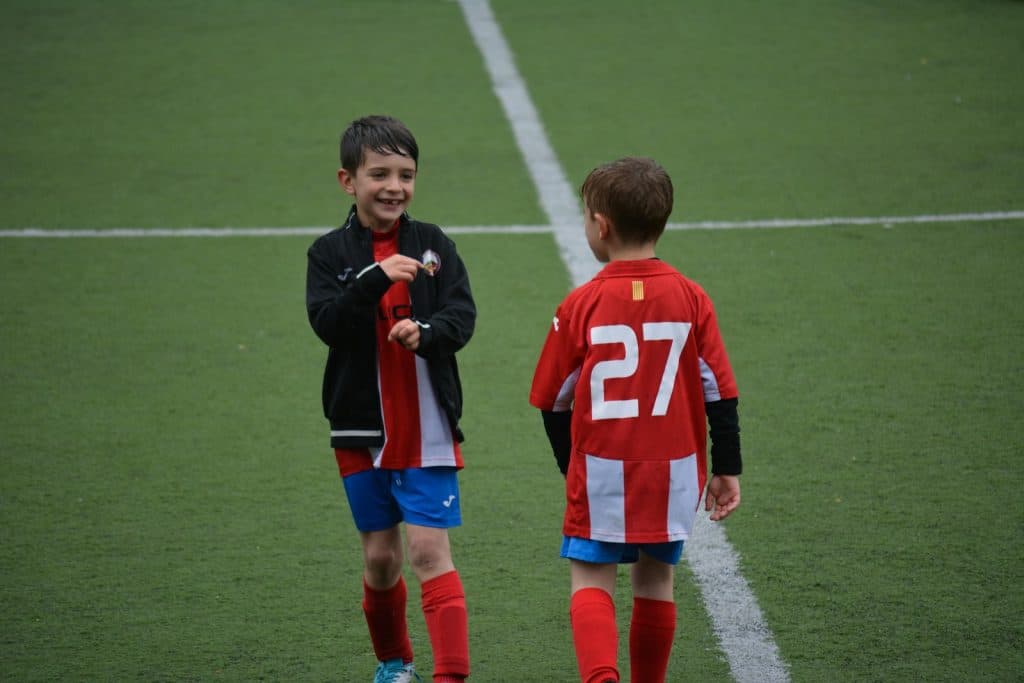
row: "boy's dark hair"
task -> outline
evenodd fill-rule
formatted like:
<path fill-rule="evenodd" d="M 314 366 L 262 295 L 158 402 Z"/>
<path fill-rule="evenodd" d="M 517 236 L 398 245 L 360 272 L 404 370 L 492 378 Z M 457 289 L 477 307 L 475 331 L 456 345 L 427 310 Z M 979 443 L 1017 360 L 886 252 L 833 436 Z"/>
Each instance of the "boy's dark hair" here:
<path fill-rule="evenodd" d="M 579 190 L 588 211 L 605 215 L 612 223 L 620 240 L 628 244 L 641 244 L 656 241 L 662 233 L 673 208 L 673 187 L 670 177 L 663 167 L 652 159 L 640 157 L 627 157 L 598 166 L 590 172 Z"/>
<path fill-rule="evenodd" d="M 343 168 L 354 175 L 364 159 L 364 150 L 369 149 L 381 154 L 397 154 L 411 158 L 418 165 L 419 150 L 414 136 L 402 122 L 390 116 L 370 115 L 352 121 L 342 134 L 340 145 L 340 161 Z"/>

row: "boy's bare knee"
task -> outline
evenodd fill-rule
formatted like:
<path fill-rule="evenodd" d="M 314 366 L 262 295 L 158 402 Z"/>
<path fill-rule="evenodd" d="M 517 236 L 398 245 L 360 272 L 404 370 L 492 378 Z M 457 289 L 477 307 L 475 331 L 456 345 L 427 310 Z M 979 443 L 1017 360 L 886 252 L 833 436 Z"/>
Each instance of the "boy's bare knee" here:
<path fill-rule="evenodd" d="M 383 532 L 376 532 L 363 535 L 363 552 L 366 580 L 372 587 L 378 589 L 385 589 L 390 587 L 398 580 L 404 559 L 402 553 L 401 538 L 396 529 Z"/>
<path fill-rule="evenodd" d="M 364 556 L 367 569 L 374 572 L 389 571 L 401 566 L 401 557 L 397 552 L 389 548 L 374 548 L 367 551 Z"/>
<path fill-rule="evenodd" d="M 634 596 L 644 598 L 667 601 L 673 600 L 674 574 L 673 566 L 654 559 L 642 552 L 638 561 L 631 569 L 631 579 Z"/>
<path fill-rule="evenodd" d="M 424 569 L 428 569 L 442 560 L 444 555 L 443 550 L 438 543 L 427 540 L 424 540 L 409 544 L 409 561 L 414 570 Z"/>
<path fill-rule="evenodd" d="M 420 580 L 425 580 L 449 571 L 453 568 L 450 552 L 450 547 L 445 536 L 435 535 L 410 537 L 408 549 L 410 567 Z"/>
<path fill-rule="evenodd" d="M 402 559 L 400 554 L 388 549 L 378 549 L 366 553 L 364 557 L 367 581 L 372 587 L 380 589 L 387 588 L 396 582 L 401 571 Z"/>

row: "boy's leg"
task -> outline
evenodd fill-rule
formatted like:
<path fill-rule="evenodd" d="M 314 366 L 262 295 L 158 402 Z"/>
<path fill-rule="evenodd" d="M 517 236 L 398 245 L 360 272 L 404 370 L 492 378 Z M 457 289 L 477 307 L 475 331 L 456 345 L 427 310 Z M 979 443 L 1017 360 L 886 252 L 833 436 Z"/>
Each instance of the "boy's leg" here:
<path fill-rule="evenodd" d="M 638 560 L 632 567 L 631 575 L 634 598 L 629 640 L 631 680 L 655 683 L 664 683 L 676 626 L 676 609 L 673 592 L 673 565 L 660 561 L 641 550 Z"/>
<path fill-rule="evenodd" d="M 461 681 L 469 676 L 470 669 L 468 635 L 468 617 L 464 592 L 459 575 L 452 561 L 447 529 L 407 524 L 406 531 L 411 565 L 421 583 L 423 612 L 434 655 L 434 683 L 445 683 Z"/>
<path fill-rule="evenodd" d="M 571 559 L 571 578 L 572 594 L 570 604 L 570 616 L 574 645 L 582 683 L 602 683 L 619 680 L 617 664 L 618 637 L 613 597 L 616 577 L 616 564 L 598 564 Z"/>
<path fill-rule="evenodd" d="M 460 682 L 469 676 L 468 621 L 464 590 L 452 560 L 448 529 L 461 524 L 461 513 L 456 469 L 451 466 L 404 469 L 393 491 L 406 523 L 406 538 L 410 565 L 421 585 L 423 611 L 434 655 L 434 683 Z"/>
<path fill-rule="evenodd" d="M 363 552 L 364 564 L 364 581 L 372 588 L 378 590 L 384 590 L 393 586 L 401 577 L 401 571 L 404 560 L 402 546 L 402 540 L 400 528 L 396 525 L 390 528 L 378 531 L 360 532 L 360 538 Z"/>
<path fill-rule="evenodd" d="M 413 661 L 413 653 L 407 629 L 406 611 L 407 593 L 401 572 L 403 561 L 401 532 L 398 525 L 401 520 L 401 515 L 390 494 L 392 474 L 386 471 L 372 469 L 370 456 L 366 449 L 337 449 L 336 453 L 344 487 L 355 525 L 359 531 L 364 563 L 363 582 L 363 608 L 375 654 L 381 663 L 398 659 L 406 663 Z M 360 469 L 352 463 L 361 463 L 367 467 Z"/>
<path fill-rule="evenodd" d="M 362 605 L 376 657 L 381 662 L 400 658 L 405 663 L 413 661 L 413 652 L 408 633 L 406 616 L 407 588 L 401 573 L 402 561 L 402 546 L 400 529 L 396 526 L 382 531 L 360 533 L 364 553 L 363 600 Z"/>

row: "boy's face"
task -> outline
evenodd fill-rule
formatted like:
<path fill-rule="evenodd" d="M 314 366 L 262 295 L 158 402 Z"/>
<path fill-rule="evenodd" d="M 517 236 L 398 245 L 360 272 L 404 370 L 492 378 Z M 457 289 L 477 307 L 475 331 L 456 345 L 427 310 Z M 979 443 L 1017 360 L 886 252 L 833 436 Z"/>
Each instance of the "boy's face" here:
<path fill-rule="evenodd" d="M 362 163 L 353 175 L 343 168 L 338 171 L 339 181 L 344 191 L 355 198 L 357 214 L 361 223 L 374 231 L 385 232 L 391 229 L 396 221 L 411 203 L 414 194 L 416 171 L 416 162 L 408 157 L 395 154 L 384 154 L 367 149 Z"/>

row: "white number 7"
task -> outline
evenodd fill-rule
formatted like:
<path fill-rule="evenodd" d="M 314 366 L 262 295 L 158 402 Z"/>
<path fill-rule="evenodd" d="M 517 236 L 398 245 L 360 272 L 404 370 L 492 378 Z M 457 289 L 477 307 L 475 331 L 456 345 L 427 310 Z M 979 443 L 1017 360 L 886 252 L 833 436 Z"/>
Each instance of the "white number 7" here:
<path fill-rule="evenodd" d="M 621 344 L 624 348 L 623 359 L 601 361 L 595 364 L 590 377 L 592 419 L 596 420 L 620 418 L 634 418 L 639 416 L 639 399 L 605 400 L 604 380 L 631 377 L 639 367 L 639 345 L 633 329 L 626 325 L 605 325 L 592 328 L 590 332 L 590 344 Z M 643 323 L 643 337 L 645 341 L 672 341 L 652 411 L 652 416 L 661 416 L 666 414 L 678 371 L 679 361 L 691 328 L 692 323 L 672 322 Z"/>

